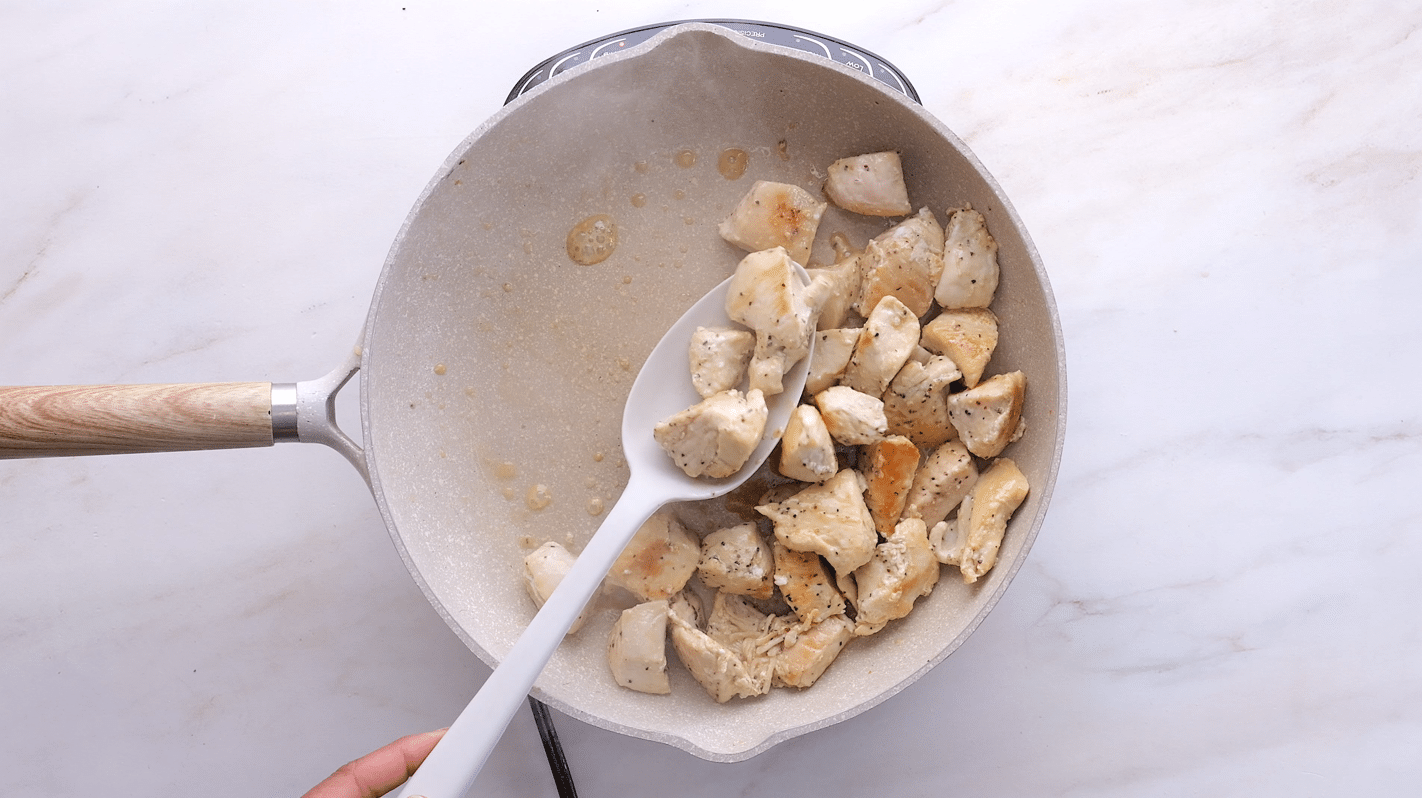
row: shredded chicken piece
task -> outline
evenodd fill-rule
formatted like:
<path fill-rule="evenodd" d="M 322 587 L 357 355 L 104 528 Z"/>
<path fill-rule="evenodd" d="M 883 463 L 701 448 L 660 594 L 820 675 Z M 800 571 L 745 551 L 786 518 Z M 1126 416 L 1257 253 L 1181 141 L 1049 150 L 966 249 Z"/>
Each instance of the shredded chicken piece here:
<path fill-rule="evenodd" d="M 720 704 L 734 697 L 751 697 L 769 692 L 774 674 L 774 664 L 768 661 L 760 669 L 753 669 L 731 648 L 715 640 L 697 625 L 699 612 L 684 591 L 673 598 L 668 616 L 671 640 L 678 657 L 696 681 Z"/>
<path fill-rule="evenodd" d="M 713 598 L 712 609 L 707 619 L 705 631 L 712 639 L 736 652 L 744 662 L 751 666 L 751 670 L 758 671 L 756 660 L 762 652 L 760 647 L 769 638 L 774 616 L 761 612 L 744 597 L 724 591 L 718 591 Z"/>
<path fill-rule="evenodd" d="M 777 682 L 791 687 L 808 688 L 816 682 L 853 637 L 854 624 L 843 615 L 835 615 L 807 627 L 802 624 L 782 634 L 782 646 L 775 658 L 775 675 Z"/>

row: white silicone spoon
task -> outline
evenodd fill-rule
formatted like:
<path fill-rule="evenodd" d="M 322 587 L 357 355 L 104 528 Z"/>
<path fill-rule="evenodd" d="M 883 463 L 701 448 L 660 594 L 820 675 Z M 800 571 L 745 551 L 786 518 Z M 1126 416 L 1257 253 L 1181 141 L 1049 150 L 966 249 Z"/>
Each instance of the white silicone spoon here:
<path fill-rule="evenodd" d="M 715 498 L 739 486 L 759 468 L 775 445 L 803 391 L 810 357 L 806 356 L 784 376 L 782 393 L 766 398 L 769 414 L 764 437 L 742 470 L 724 479 L 689 478 L 651 436 L 656 423 L 702 400 L 689 381 L 687 353 L 692 334 L 698 326 L 723 327 L 730 325 L 725 307 L 730 278 L 705 295 L 670 328 L 646 360 L 631 388 L 624 412 L 621 438 L 630 474 L 625 490 L 568 572 L 505 657 L 399 794 L 399 798 L 460 798 L 465 795 L 552 654 L 633 535 L 652 514 L 669 502 Z M 796 265 L 801 280 L 808 284 L 808 275 Z"/>

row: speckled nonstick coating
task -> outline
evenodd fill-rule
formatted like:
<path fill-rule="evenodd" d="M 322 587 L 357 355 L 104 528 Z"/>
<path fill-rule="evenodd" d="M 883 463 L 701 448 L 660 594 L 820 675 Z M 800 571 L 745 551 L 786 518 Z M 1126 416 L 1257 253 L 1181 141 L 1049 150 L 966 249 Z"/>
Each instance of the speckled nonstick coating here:
<path fill-rule="evenodd" d="M 1024 559 L 1044 519 L 1064 441 L 1065 373 L 1060 326 L 1044 269 L 1020 221 L 997 185 L 957 137 L 918 106 L 849 68 L 796 51 L 751 41 L 713 25 L 689 24 L 555 78 L 501 109 L 456 149 L 420 197 L 396 240 L 379 281 L 363 339 L 361 398 L 365 454 L 378 504 L 405 564 L 434 607 L 482 661 L 494 666 L 535 611 L 521 584 L 521 560 L 531 544 L 553 539 L 576 551 L 599 525 L 590 503 L 613 504 L 625 479 L 618 438 L 624 396 L 644 358 L 669 324 L 700 295 L 730 274 L 742 254 L 720 239 L 715 227 L 755 178 L 791 182 L 816 190 L 829 163 L 840 157 L 890 148 L 902 152 L 911 200 L 945 218 L 946 209 L 969 203 L 983 213 L 1000 246 L 1001 282 L 993 308 L 1001 320 L 1002 338 L 987 374 L 1021 368 L 1028 376 L 1025 437 L 1007 450 L 1031 482 L 1032 493 L 1010 523 L 998 566 L 975 586 L 964 585 L 952 567 L 909 617 L 851 643 L 815 687 L 716 705 L 671 656 L 672 695 L 645 695 L 617 687 L 604 661 L 607 633 L 626 598 L 608 593 L 595 617 L 561 647 L 538 682 L 535 697 L 574 717 L 608 729 L 673 745 L 708 760 L 738 762 L 787 739 L 852 717 L 900 692 L 960 645 L 996 603 Z M 593 214 L 609 214 L 619 226 L 619 248 L 602 264 L 579 266 L 565 252 L 565 236 L 576 223 Z M 890 223 L 829 209 L 812 260 L 832 262 L 827 236 L 839 230 L 860 246 Z M 745 176 L 730 181 L 717 170 L 718 155 L 731 147 L 751 153 Z M 536 511 L 524 499 L 533 484 L 547 485 L 553 502 Z M 679 507 L 695 525 L 729 516 Z"/>

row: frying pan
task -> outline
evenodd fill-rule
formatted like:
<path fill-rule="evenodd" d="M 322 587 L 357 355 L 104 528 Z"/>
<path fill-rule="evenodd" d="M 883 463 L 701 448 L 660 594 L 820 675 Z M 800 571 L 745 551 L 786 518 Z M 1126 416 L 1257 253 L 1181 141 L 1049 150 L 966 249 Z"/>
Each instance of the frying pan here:
<path fill-rule="evenodd" d="M 994 606 L 1021 565 L 1043 521 L 1064 440 L 1065 378 L 1061 331 L 1045 272 L 1024 228 L 1002 191 L 961 141 L 899 89 L 886 84 L 868 60 L 864 72 L 804 49 L 771 44 L 722 24 L 691 23 L 672 26 L 521 83 L 514 99 L 466 139 L 440 168 L 409 214 L 384 265 L 358 346 L 332 373 L 310 382 L 0 389 L 0 455 L 17 457 L 255 446 L 286 440 L 323 443 L 344 455 L 368 482 L 400 556 L 436 611 L 482 661 L 494 666 L 535 611 L 520 583 L 521 559 L 532 546 L 554 539 L 577 551 L 626 482 L 618 438 L 623 398 L 647 353 L 684 308 L 731 273 L 741 254 L 720 239 L 715 227 L 756 178 L 816 187 L 835 158 L 888 149 L 901 151 L 911 200 L 938 213 L 966 203 L 983 213 L 999 245 L 1001 279 L 994 307 L 1004 331 L 987 373 L 1020 369 L 1028 375 L 1025 436 L 1008 450 L 1033 487 L 1010 524 L 997 568 L 972 587 L 948 574 L 911 615 L 871 637 L 855 639 L 816 686 L 718 706 L 677 666 L 669 697 L 619 689 L 606 672 L 604 641 L 627 596 L 605 593 L 588 623 L 559 649 L 535 688 L 534 697 L 593 725 L 670 744 L 712 761 L 740 761 L 787 739 L 856 715 L 898 693 L 958 647 Z M 567 255 L 567 235 L 582 221 L 598 214 L 617 224 L 618 244 L 606 260 L 582 266 Z M 890 223 L 829 209 L 810 262 L 831 263 L 830 232 L 861 246 Z M 713 504 L 673 508 L 697 531 L 749 517 L 751 496 Z M 360 373 L 360 443 L 334 424 L 334 397 Z M 749 162 L 740 175 L 722 158 L 736 150 Z"/>

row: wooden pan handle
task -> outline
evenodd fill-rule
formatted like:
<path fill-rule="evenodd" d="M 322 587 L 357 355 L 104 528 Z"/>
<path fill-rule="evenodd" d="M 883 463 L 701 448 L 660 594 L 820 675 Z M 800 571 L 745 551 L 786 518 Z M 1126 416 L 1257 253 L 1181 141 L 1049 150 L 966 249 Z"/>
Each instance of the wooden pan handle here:
<path fill-rule="evenodd" d="M 193 450 L 269 446 L 274 444 L 271 383 L 199 383 L 170 385 L 0 387 L 0 459 Z"/>

